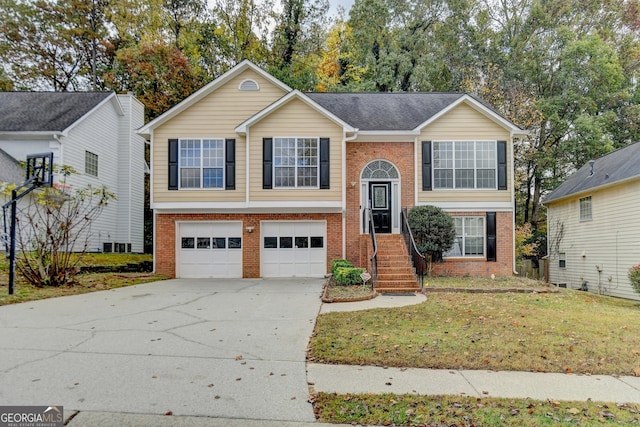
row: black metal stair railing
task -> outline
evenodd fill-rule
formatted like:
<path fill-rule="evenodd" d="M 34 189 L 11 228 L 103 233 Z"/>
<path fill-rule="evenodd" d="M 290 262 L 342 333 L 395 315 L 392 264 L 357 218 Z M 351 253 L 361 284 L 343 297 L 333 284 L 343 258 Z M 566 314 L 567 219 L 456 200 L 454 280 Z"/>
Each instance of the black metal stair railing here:
<path fill-rule="evenodd" d="M 378 250 L 374 225 L 371 209 L 367 209 L 367 213 L 369 221 L 369 236 L 370 234 L 373 249 L 373 253 L 370 259 L 371 265 L 371 277 L 372 289 L 377 282 L 378 278 L 377 269 L 377 252 Z"/>
<path fill-rule="evenodd" d="M 408 252 L 411 258 L 415 272 L 420 284 L 422 290 L 424 287 L 424 282 L 427 271 L 427 262 L 424 256 L 419 251 L 416 244 L 410 227 L 408 221 L 406 208 L 403 208 L 401 212 L 402 218 L 402 232 Z"/>

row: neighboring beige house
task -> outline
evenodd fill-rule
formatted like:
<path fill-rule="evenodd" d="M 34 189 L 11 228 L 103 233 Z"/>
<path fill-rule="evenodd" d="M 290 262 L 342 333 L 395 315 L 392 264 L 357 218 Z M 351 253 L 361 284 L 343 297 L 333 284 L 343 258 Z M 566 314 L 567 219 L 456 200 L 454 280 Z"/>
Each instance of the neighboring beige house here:
<path fill-rule="evenodd" d="M 372 245 L 368 229 L 371 220 L 375 229 L 380 253 L 401 250 L 402 209 L 427 204 L 439 206 L 455 216 L 458 233 L 457 244 L 438 267 L 438 273 L 511 276 L 514 266 L 513 238 L 514 234 L 513 139 L 524 132 L 479 100 L 465 93 L 303 93 L 290 88 L 249 61 L 244 61 L 139 130 L 151 143 L 151 206 L 155 213 L 154 249 L 156 272 L 177 277 L 256 277 L 325 276 L 330 270 L 332 259 L 347 258 L 359 266 L 370 267 Z M 389 283 L 391 272 L 380 262 L 380 283 Z"/>
<path fill-rule="evenodd" d="M 636 143 L 589 162 L 573 174 L 543 201 L 547 209 L 549 273 L 549 281 L 558 286 L 631 299 L 640 299 L 628 282 L 628 271 L 632 266 L 640 264 L 640 147 L 640 143 Z"/>
<path fill-rule="evenodd" d="M 67 179 L 66 184 L 79 189 L 90 184 L 97 187 L 104 185 L 118 198 L 110 202 L 92 226 L 88 251 L 98 251 L 143 252 L 144 175 L 145 171 L 144 150 L 145 140 L 135 132 L 144 122 L 144 106 L 132 94 L 117 94 L 113 92 L 0 92 L 0 163 L 3 167 L 0 171 L 0 181 L 22 184 L 25 171 L 19 172 L 18 161 L 25 161 L 27 155 L 50 152 L 54 153 L 54 164 L 71 166 L 78 172 Z M 61 179 L 54 173 L 54 186 Z"/>

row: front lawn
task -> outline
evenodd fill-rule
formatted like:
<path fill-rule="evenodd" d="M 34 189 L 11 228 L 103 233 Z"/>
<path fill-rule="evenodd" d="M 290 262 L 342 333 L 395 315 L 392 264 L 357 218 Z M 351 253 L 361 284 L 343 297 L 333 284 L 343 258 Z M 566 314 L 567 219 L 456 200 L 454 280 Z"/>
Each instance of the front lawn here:
<path fill-rule="evenodd" d="M 324 363 L 449 369 L 479 369 L 623 375 L 640 374 L 640 310 L 637 302 L 599 296 L 578 291 L 562 290 L 556 293 L 429 293 L 426 303 L 400 308 L 324 314 L 318 317 L 308 356 L 310 361 Z"/>
<path fill-rule="evenodd" d="M 166 279 L 166 277 L 145 273 L 83 273 L 76 276 L 77 284 L 61 287 L 36 287 L 29 284 L 17 273 L 13 296 L 8 294 L 8 262 L 3 256 L 0 260 L 0 305 L 4 305 L 36 300 L 55 297 L 78 294 L 127 286 Z M 90 253 L 85 256 L 81 262 L 81 266 L 101 266 L 110 267 L 125 266 L 131 263 L 136 263 L 144 261 L 152 261 L 152 255 L 132 254 L 110 254 Z"/>

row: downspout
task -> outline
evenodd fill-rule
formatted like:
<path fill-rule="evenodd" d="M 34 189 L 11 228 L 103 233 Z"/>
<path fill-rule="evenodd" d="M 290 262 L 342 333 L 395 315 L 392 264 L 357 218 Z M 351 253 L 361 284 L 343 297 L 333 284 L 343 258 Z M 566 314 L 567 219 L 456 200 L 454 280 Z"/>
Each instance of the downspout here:
<path fill-rule="evenodd" d="M 510 146 L 511 154 L 510 158 L 511 162 L 511 193 L 512 215 L 512 271 L 514 275 L 517 275 L 516 262 L 516 217 L 515 194 L 515 162 L 514 143 L 514 139 L 513 132 L 511 132 L 510 139 Z"/>
<path fill-rule="evenodd" d="M 245 134 L 245 193 L 245 208 L 248 208 L 250 203 L 250 175 L 249 171 L 250 171 L 249 163 L 250 155 L 249 151 L 250 131 L 247 127 Z"/>
<path fill-rule="evenodd" d="M 149 191 L 149 208 L 152 209 L 153 214 L 152 229 L 153 242 L 152 245 L 152 257 L 153 261 L 152 273 L 155 274 L 156 272 L 156 228 L 156 218 L 157 214 L 156 210 L 152 208 L 154 191 L 154 183 L 152 177 L 154 177 L 153 168 L 154 170 L 154 147 L 153 140 L 154 136 L 153 134 L 153 130 L 150 131 L 149 141 L 145 142 L 149 144 L 150 150 L 149 173 L 150 174 Z"/>
<path fill-rule="evenodd" d="M 419 136 L 416 136 L 414 140 L 414 206 L 418 206 L 419 176 L 419 170 L 421 170 L 418 165 L 421 165 L 418 154 L 419 154 L 418 148 L 419 144 Z M 400 204 L 402 204 L 401 202 L 400 200 Z"/>
<path fill-rule="evenodd" d="M 346 143 L 355 140 L 358 136 L 359 128 L 354 129 L 354 134 L 350 137 L 346 137 L 346 132 L 343 127 L 343 131 L 342 148 L 341 146 L 342 154 L 341 171 L 343 183 L 341 193 L 342 204 L 341 208 L 342 212 L 342 258 L 345 259 L 346 257 L 346 190 L 347 186 L 346 165 L 347 160 L 346 157 Z"/>

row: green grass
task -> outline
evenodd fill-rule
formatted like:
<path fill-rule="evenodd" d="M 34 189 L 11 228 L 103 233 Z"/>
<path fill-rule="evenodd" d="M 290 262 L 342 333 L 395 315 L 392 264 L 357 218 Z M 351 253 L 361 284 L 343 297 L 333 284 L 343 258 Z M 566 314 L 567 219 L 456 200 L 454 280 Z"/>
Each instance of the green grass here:
<path fill-rule="evenodd" d="M 618 404 L 598 402 L 540 401 L 524 399 L 479 398 L 456 396 L 430 396 L 385 394 L 381 395 L 361 394 L 343 395 L 320 393 L 314 396 L 314 409 L 319 422 L 372 425 L 423 426 L 508 426 L 529 427 L 552 426 L 596 426 L 637 424 L 639 420 L 640 405 Z"/>
<path fill-rule="evenodd" d="M 640 367 L 640 311 L 636 302 L 599 296 L 577 291 L 564 290 L 558 293 L 530 294 L 513 293 L 491 294 L 463 293 L 432 293 L 424 304 L 398 308 L 324 314 L 318 317 L 316 327 L 310 343 L 309 360 L 321 363 L 450 369 L 479 369 L 624 375 L 634 375 L 634 371 Z"/>
<path fill-rule="evenodd" d="M 18 274 L 14 288 L 14 295 L 8 295 L 8 261 L 3 256 L 0 260 L 0 305 L 14 304 L 23 302 L 69 295 L 72 295 L 133 285 L 167 279 L 166 277 L 147 273 L 100 273 L 80 274 L 76 276 L 77 284 L 61 287 L 36 287 L 27 283 Z M 152 260 L 152 255 L 134 254 L 107 254 L 89 253 L 83 259 L 80 265 L 90 265 L 113 266 L 127 265 L 129 263 Z"/>
<path fill-rule="evenodd" d="M 425 303 L 408 307 L 325 314 L 318 317 L 308 356 L 310 362 L 451 369 L 479 369 L 626 375 L 640 375 L 640 310 L 637 302 L 599 296 L 578 291 L 564 290 L 553 292 L 545 285 L 528 279 L 430 278 L 426 287 L 438 288 L 509 289 L 513 288 L 543 291 L 528 293 L 429 293 Z M 564 402 L 454 396 L 442 396 L 349 394 L 345 395 L 321 393 L 314 395 L 314 411 L 319 422 L 370 425 L 427 426 L 520 426 L 524 427 L 630 425 L 640 423 L 640 405 L 593 402 Z"/>

